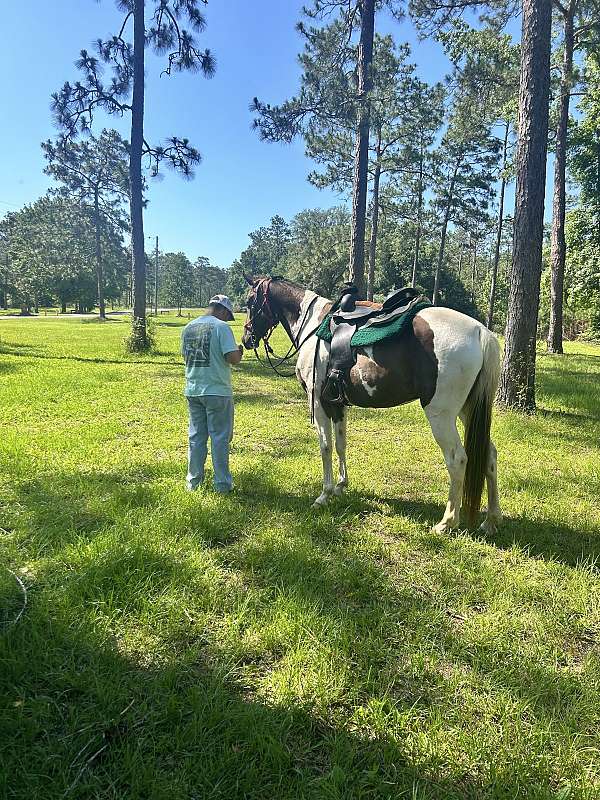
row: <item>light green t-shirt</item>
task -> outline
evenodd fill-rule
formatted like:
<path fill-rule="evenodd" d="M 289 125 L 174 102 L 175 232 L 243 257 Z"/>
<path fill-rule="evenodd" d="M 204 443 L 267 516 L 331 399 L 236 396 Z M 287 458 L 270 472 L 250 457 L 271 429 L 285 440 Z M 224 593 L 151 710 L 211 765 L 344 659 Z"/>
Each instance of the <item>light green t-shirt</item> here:
<path fill-rule="evenodd" d="M 185 361 L 185 396 L 213 395 L 231 397 L 232 393 L 230 364 L 225 360 L 225 355 L 238 349 L 232 332 L 227 323 L 211 315 L 206 315 L 197 318 L 186 325 L 182 333 L 181 348 Z"/>

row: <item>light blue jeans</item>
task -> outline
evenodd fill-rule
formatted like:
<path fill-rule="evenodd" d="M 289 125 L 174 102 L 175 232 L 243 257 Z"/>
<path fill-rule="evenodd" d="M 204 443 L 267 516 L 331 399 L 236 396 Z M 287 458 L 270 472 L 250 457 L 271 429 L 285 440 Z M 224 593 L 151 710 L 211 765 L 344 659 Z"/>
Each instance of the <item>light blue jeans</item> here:
<path fill-rule="evenodd" d="M 232 489 L 233 483 L 229 467 L 229 446 L 233 433 L 234 407 L 233 398 L 214 395 L 202 395 L 204 396 L 187 397 L 189 412 L 189 442 L 187 484 L 189 489 L 195 489 L 204 481 L 204 468 L 207 455 L 207 443 L 210 436 L 215 490 L 226 493 Z"/>

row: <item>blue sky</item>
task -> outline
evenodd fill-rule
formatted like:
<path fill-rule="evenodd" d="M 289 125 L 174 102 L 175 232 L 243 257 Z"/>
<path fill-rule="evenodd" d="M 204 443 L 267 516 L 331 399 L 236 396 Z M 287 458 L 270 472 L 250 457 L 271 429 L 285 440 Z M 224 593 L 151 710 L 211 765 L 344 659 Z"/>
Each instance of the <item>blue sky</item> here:
<path fill-rule="evenodd" d="M 160 77 L 161 62 L 149 56 L 147 66 L 146 137 L 154 143 L 170 135 L 187 136 L 204 156 L 192 182 L 165 171 L 164 179 L 151 181 L 144 233 L 159 236 L 162 250 L 183 249 L 189 256 L 207 255 L 215 265 L 228 266 L 248 244 L 247 234 L 278 213 L 287 218 L 306 207 L 327 207 L 343 201 L 336 193 L 317 190 L 305 181 L 312 164 L 305 157 L 301 140 L 290 145 L 262 143 L 251 129 L 252 118 L 247 106 L 254 96 L 275 103 L 296 91 L 299 71 L 296 59 L 302 42 L 293 28 L 300 15 L 301 0 L 211 0 L 206 8 L 207 28 L 200 38 L 201 46 L 211 48 L 217 60 L 217 74 L 209 81 L 195 73 Z M 3 9 L 4 34 L 0 57 L 0 99 L 6 112 L 0 131 L 0 215 L 36 199 L 52 182 L 42 172 L 44 164 L 39 143 L 55 134 L 50 111 L 50 96 L 64 81 L 77 79 L 74 62 L 80 50 L 97 38 L 116 32 L 121 16 L 112 0 L 52 0 L 22 0 Z M 442 79 L 449 66 L 439 46 L 433 42 L 419 42 L 410 22 L 399 23 L 379 16 L 378 27 L 381 32 L 393 32 L 398 41 L 410 41 L 421 76 L 430 81 Z M 97 117 L 98 131 L 104 122 L 129 136 L 125 120 Z"/>

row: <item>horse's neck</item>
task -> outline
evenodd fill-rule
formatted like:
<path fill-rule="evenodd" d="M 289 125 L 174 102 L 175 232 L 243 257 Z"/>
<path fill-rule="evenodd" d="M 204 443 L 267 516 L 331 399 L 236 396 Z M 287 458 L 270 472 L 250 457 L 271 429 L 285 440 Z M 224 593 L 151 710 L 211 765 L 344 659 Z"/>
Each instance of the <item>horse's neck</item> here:
<path fill-rule="evenodd" d="M 291 331 L 292 340 L 297 344 L 303 335 L 305 335 L 316 326 L 324 306 L 331 302 L 310 290 L 305 290 L 301 298 L 281 305 L 281 312 L 286 319 L 288 330 L 288 336 Z"/>

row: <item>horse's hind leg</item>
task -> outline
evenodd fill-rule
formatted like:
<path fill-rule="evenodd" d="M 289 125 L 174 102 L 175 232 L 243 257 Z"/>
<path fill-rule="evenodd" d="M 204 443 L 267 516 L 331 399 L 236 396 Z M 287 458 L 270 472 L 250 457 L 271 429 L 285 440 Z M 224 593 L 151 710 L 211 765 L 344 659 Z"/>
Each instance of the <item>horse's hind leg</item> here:
<path fill-rule="evenodd" d="M 485 533 L 492 534 L 496 532 L 498 526 L 502 519 L 502 515 L 499 500 L 499 496 L 497 480 L 497 451 L 494 443 L 490 441 L 488 461 L 486 468 L 486 480 L 488 500 L 488 504 L 486 516 L 480 527 Z"/>
<path fill-rule="evenodd" d="M 446 412 L 436 414 L 424 409 L 427 416 L 435 439 L 443 453 L 450 479 L 449 496 L 443 519 L 434 528 L 435 532 L 443 533 L 459 526 L 460 518 L 460 510 L 467 457 L 456 426 L 456 417 Z"/>
<path fill-rule="evenodd" d="M 333 491 L 334 495 L 341 495 L 348 482 L 347 476 L 346 455 L 346 450 L 347 438 L 346 434 L 347 428 L 347 413 L 345 408 L 341 408 L 341 419 L 335 420 L 333 424 L 335 437 L 335 445 L 339 463 L 339 469 L 338 480 Z"/>
<path fill-rule="evenodd" d="M 317 498 L 313 504 L 313 508 L 326 505 L 327 504 L 334 489 L 334 484 L 332 462 L 332 438 L 331 419 L 328 417 L 320 403 L 315 403 L 314 411 L 315 419 L 315 423 L 318 433 L 323 469 L 323 491 Z"/>

